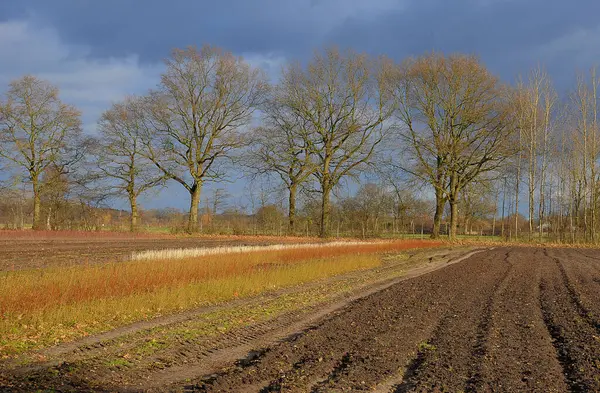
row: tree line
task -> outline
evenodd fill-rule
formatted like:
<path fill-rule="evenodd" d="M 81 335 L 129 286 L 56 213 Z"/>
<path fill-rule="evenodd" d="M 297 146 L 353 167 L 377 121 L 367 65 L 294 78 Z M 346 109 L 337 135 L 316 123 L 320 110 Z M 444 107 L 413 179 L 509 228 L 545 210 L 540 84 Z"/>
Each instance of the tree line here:
<path fill-rule="evenodd" d="M 302 233 L 314 211 L 319 236 L 326 237 L 338 232 L 344 217 L 354 217 L 363 235 L 401 227 L 397 222 L 408 201 L 421 209 L 409 219 L 414 234 L 416 218 L 431 215 L 431 237 L 446 233 L 452 238 L 471 231 L 478 211 L 493 222 L 490 233 L 512 238 L 554 237 L 563 241 L 596 241 L 598 196 L 597 79 L 595 71 L 579 78 L 576 88 L 568 97 L 560 98 L 544 70 L 537 69 L 513 86 L 499 80 L 475 56 L 432 53 L 400 61 L 332 48 L 317 51 L 308 63 L 291 62 L 283 66 L 278 80 L 270 83 L 264 71 L 217 47 L 174 49 L 157 86 L 143 95 L 130 96 L 112 104 L 99 119 L 95 136 L 82 133 L 79 109 L 60 101 L 58 87 L 31 75 L 14 80 L 0 102 L 0 154 L 5 183 L 19 179 L 28 185 L 31 193 L 33 229 L 48 228 L 40 210 L 43 202 L 67 187 L 76 188 L 82 204 L 102 203 L 117 195 L 129 201 L 129 228 L 135 232 L 140 224 L 138 196 L 169 183 L 179 184 L 190 195 L 186 231 L 195 232 L 203 229 L 202 193 L 206 184 L 235 181 L 237 173 L 252 181 L 268 179 L 286 193 L 285 234 Z M 354 197 L 340 197 L 340 191 L 349 181 L 364 184 Z M 421 206 L 428 198 L 432 200 L 430 209 Z M 528 227 L 521 225 L 526 210 Z"/>

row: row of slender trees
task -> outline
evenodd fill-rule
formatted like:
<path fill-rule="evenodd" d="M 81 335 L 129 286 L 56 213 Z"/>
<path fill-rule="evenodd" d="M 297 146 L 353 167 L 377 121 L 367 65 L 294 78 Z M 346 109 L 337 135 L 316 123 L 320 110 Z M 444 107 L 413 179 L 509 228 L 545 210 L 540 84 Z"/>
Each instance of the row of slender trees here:
<path fill-rule="evenodd" d="M 543 239 L 546 233 L 554 235 L 558 240 L 574 242 L 579 240 L 597 242 L 598 220 L 598 193 L 599 189 L 598 166 L 599 151 L 598 140 L 598 86 L 600 82 L 594 66 L 588 73 L 579 73 L 574 89 L 561 97 L 554 88 L 548 75 L 541 69 L 536 69 L 518 83 L 516 88 L 517 116 L 516 137 L 514 143 L 516 151 L 496 178 L 502 197 L 503 205 L 508 204 L 513 211 L 523 211 L 525 206 L 528 215 L 528 230 L 523 235 L 516 217 L 512 228 L 507 228 L 511 236 Z"/>
<path fill-rule="evenodd" d="M 97 135 L 82 134 L 79 110 L 60 101 L 56 87 L 31 75 L 12 82 L 4 99 L 0 100 L 0 158 L 11 174 L 20 176 L 31 184 L 33 199 L 33 228 L 41 228 L 40 200 L 49 187 L 64 176 L 74 177 L 82 188 L 127 198 L 131 208 L 131 231 L 139 226 L 137 197 L 152 188 L 176 182 L 189 193 L 188 232 L 198 231 L 202 190 L 206 183 L 236 180 L 234 173 L 241 171 L 246 178 L 267 177 L 276 178 L 287 193 L 288 233 L 295 233 L 298 193 L 317 193 L 320 200 L 319 235 L 329 236 L 332 199 L 337 189 L 349 179 L 364 182 L 368 173 L 377 176 L 386 189 L 401 193 L 406 184 L 428 186 L 435 200 L 432 237 L 439 237 L 443 215 L 449 215 L 449 237 L 457 237 L 461 206 L 468 206 L 474 189 L 486 186 L 495 208 L 494 219 L 502 204 L 502 228 L 507 200 L 507 215 L 513 215 L 516 224 L 506 229 L 513 236 L 521 236 L 518 220 L 527 199 L 530 238 L 537 232 L 541 237 L 553 216 L 555 227 L 566 228 L 572 240 L 581 233 L 587 240 L 596 241 L 598 193 L 597 76 L 593 71 L 589 83 L 580 77 L 577 88 L 568 100 L 560 101 L 547 75 L 539 69 L 513 87 L 500 81 L 476 57 L 433 53 L 396 63 L 384 57 L 376 58 L 350 51 L 342 52 L 334 48 L 316 52 L 308 64 L 292 63 L 285 65 L 278 80 L 270 84 L 263 71 L 216 47 L 175 49 L 156 88 L 141 96 L 131 96 L 113 104 L 99 119 Z"/>

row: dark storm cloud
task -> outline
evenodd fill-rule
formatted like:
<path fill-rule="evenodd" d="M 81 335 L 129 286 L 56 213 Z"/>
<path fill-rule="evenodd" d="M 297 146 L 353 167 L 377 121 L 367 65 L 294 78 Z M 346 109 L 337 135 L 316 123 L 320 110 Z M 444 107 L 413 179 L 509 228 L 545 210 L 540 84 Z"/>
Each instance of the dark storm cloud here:
<path fill-rule="evenodd" d="M 512 78 L 518 73 L 526 73 L 528 68 L 547 62 L 546 67 L 558 73 L 557 78 L 562 79 L 573 73 L 573 58 L 553 56 L 551 45 L 556 41 L 581 31 L 597 29 L 599 22 L 597 16 L 600 11 L 600 2 L 593 0 L 583 0 L 575 2 L 560 0 L 500 1 L 471 1 L 467 0 L 437 1 L 412 1 L 405 9 L 386 13 L 376 19 L 349 18 L 329 36 L 330 41 L 363 49 L 376 54 L 385 53 L 397 59 L 410 55 L 419 55 L 426 51 L 460 52 L 478 55 L 496 72 L 507 78 Z M 555 48 L 569 52 L 568 48 Z"/>
<path fill-rule="evenodd" d="M 574 59 L 590 48 L 582 45 L 559 48 L 568 58 L 555 58 L 549 45 L 580 30 L 592 30 L 597 27 L 600 2 L 593 0 L 568 1 L 560 0 L 389 0 L 367 1 L 335 0 L 227 0 L 221 1 L 165 0 L 79 0 L 26 0 L 17 2 L 7 1 L 0 3 L 0 17 L 6 19 L 29 16 L 55 27 L 65 42 L 90 46 L 91 56 L 108 57 L 136 54 L 144 61 L 156 61 L 167 56 L 171 48 L 208 43 L 224 47 L 238 53 L 280 53 L 290 57 L 306 57 L 315 47 L 332 44 L 347 46 L 377 54 L 384 53 L 396 59 L 433 50 L 479 54 L 496 72 L 508 78 L 540 62 L 548 62 L 548 68 L 556 72 L 573 72 Z M 545 46 L 545 52 L 538 53 Z"/>
<path fill-rule="evenodd" d="M 319 27 L 311 24 L 311 10 L 319 6 L 318 2 L 291 2 L 269 0 L 249 1 L 183 1 L 145 0 L 59 1 L 26 1 L 8 6 L 4 4 L 0 10 L 5 19 L 31 14 L 58 29 L 64 39 L 72 43 L 90 45 L 94 56 L 121 56 L 133 53 L 139 54 L 142 60 L 152 61 L 166 57 L 171 48 L 208 43 L 225 47 L 236 52 L 290 51 L 305 48 L 315 40 Z"/>

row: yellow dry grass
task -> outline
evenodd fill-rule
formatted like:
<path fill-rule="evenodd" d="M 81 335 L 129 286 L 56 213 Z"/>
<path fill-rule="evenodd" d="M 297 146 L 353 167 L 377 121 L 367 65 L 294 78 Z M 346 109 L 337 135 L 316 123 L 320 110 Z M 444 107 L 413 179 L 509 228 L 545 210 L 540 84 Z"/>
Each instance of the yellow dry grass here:
<path fill-rule="evenodd" d="M 134 261 L 110 264 L 0 273 L 0 355 L 9 355 L 111 329 L 125 324 L 166 314 L 256 294 L 363 269 L 369 269 L 381 265 L 380 253 L 419 247 L 436 246 L 440 243 L 411 241 L 359 244 L 337 247 L 298 248 L 215 255 L 171 260 Z"/>

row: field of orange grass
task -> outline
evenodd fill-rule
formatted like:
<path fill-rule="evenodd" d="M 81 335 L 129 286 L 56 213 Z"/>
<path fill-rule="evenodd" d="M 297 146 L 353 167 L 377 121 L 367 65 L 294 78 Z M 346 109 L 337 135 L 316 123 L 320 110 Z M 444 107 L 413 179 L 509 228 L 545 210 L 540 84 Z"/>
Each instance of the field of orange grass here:
<path fill-rule="evenodd" d="M 354 271 L 375 268 L 381 264 L 380 254 L 414 248 L 435 247 L 442 243 L 429 241 L 391 241 L 367 243 L 349 243 L 343 246 L 299 247 L 200 256 L 178 259 L 161 259 L 81 266 L 0 273 L 0 354 L 5 356 L 107 330 L 136 321 L 261 293 Z"/>

